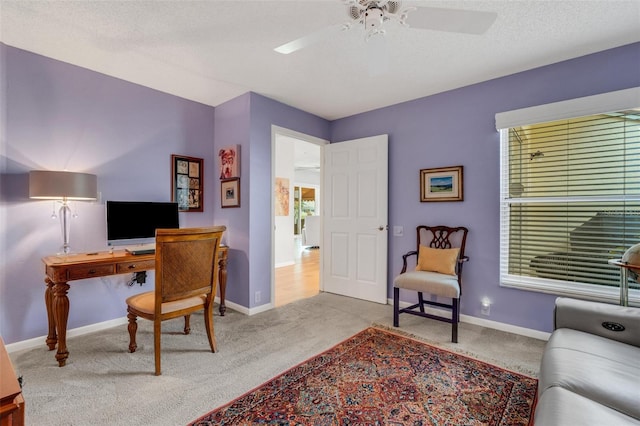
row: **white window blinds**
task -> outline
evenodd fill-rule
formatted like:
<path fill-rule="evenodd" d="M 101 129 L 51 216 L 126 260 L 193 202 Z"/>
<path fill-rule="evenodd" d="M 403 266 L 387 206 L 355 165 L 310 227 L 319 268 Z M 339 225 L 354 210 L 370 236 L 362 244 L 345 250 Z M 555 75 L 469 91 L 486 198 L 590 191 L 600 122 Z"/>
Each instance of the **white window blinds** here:
<path fill-rule="evenodd" d="M 605 113 L 512 127 L 501 131 L 502 170 L 501 207 L 501 281 L 503 285 L 527 288 L 559 294 L 568 294 L 604 299 L 617 297 L 620 276 L 618 268 L 609 265 L 607 260 L 621 257 L 626 249 L 640 241 L 640 110 L 629 109 Z M 635 281 L 631 287 L 639 288 Z"/>

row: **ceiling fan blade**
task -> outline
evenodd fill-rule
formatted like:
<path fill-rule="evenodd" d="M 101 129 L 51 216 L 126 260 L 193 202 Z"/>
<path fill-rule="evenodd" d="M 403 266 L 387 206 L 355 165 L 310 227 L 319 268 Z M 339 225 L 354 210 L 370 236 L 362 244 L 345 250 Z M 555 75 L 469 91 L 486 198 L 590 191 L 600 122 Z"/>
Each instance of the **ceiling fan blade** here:
<path fill-rule="evenodd" d="M 478 11 L 428 7 L 420 7 L 416 9 L 409 11 L 406 21 L 410 28 L 424 29 L 480 35 L 484 33 L 490 28 L 497 18 L 497 13 L 493 12 Z"/>
<path fill-rule="evenodd" d="M 366 50 L 368 71 L 369 77 L 374 77 L 386 74 L 389 70 L 389 55 L 387 39 L 383 34 L 376 34 L 369 38 L 366 43 Z"/>
<path fill-rule="evenodd" d="M 283 54 L 289 54 L 314 44 L 326 38 L 332 33 L 339 31 L 345 24 L 339 24 L 326 27 L 297 39 L 284 44 L 273 49 L 277 52 Z"/>

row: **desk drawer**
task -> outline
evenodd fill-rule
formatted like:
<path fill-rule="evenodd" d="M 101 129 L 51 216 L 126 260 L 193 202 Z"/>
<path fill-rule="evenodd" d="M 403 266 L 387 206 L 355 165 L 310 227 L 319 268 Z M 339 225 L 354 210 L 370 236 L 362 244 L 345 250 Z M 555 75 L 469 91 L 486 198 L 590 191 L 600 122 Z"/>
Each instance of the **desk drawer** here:
<path fill-rule="evenodd" d="M 70 268 L 68 271 L 68 281 L 102 276 L 112 275 L 114 271 L 113 265 L 96 265 L 98 266 L 78 267 Z"/>
<path fill-rule="evenodd" d="M 155 268 L 155 260 L 144 260 L 142 261 L 135 261 L 118 263 L 116 266 L 116 273 L 121 274 L 130 272 L 134 272 L 152 270 Z"/>

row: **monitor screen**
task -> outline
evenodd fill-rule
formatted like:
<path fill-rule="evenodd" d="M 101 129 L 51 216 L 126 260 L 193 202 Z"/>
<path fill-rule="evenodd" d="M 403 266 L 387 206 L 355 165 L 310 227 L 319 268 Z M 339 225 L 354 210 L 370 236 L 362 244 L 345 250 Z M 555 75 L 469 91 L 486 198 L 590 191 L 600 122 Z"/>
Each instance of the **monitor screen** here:
<path fill-rule="evenodd" d="M 178 204 L 169 202 L 111 201 L 106 201 L 107 243 L 111 245 L 119 245 L 152 243 L 155 238 L 155 230 L 159 228 L 179 228 Z"/>

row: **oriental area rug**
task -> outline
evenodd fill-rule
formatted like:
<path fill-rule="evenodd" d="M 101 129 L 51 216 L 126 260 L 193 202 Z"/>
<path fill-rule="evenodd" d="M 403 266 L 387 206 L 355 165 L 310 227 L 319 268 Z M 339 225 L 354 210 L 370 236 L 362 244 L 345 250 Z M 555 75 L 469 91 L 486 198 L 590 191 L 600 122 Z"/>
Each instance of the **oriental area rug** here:
<path fill-rule="evenodd" d="M 191 424 L 196 426 L 217 425 L 425 425 L 528 425 L 535 403 L 537 380 L 533 378 L 432 346 L 415 339 L 377 328 L 371 327 L 289 370 L 233 401 L 203 416 Z"/>

